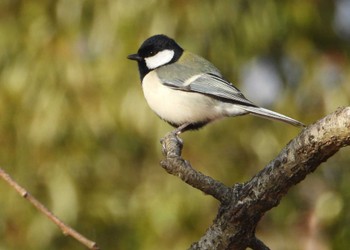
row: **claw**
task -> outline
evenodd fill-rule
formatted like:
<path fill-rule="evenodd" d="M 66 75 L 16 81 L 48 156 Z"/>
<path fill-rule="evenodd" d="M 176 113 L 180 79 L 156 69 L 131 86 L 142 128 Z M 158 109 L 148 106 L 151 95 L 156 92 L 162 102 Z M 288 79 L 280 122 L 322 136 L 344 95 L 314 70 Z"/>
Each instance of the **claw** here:
<path fill-rule="evenodd" d="M 163 144 L 164 139 L 159 140 L 161 141 L 162 149 L 161 150 L 163 155 L 166 156 L 168 151 L 167 150 L 167 149 L 164 143 Z"/>
<path fill-rule="evenodd" d="M 160 142 L 162 146 L 162 152 L 165 157 L 169 157 L 169 155 L 173 155 L 176 156 L 181 155 L 181 153 L 183 146 L 183 141 L 179 136 L 179 135 L 182 131 L 182 129 L 186 126 L 180 126 L 180 127 L 166 134 L 164 138 L 160 139 Z"/>

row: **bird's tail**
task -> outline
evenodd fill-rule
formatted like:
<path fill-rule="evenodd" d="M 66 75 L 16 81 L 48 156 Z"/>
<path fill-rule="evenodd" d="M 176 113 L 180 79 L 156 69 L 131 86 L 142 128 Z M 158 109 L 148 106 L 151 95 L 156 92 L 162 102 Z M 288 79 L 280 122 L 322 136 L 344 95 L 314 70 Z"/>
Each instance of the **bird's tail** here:
<path fill-rule="evenodd" d="M 295 126 L 301 127 L 305 127 L 306 126 L 302 123 L 294 119 L 289 117 L 270 110 L 264 108 L 251 106 L 243 106 L 245 107 L 240 107 L 245 110 L 251 114 L 257 116 L 269 119 L 281 121 Z"/>

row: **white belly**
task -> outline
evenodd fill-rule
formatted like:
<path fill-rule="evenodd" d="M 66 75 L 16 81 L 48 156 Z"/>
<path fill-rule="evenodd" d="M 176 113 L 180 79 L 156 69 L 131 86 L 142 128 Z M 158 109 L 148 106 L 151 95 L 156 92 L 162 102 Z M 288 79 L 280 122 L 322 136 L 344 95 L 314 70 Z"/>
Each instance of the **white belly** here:
<path fill-rule="evenodd" d="M 144 77 L 142 85 L 144 95 L 149 105 L 154 112 L 163 119 L 174 124 L 178 124 L 204 122 L 214 120 L 225 116 L 223 111 L 219 104 L 219 101 L 201 94 L 177 90 L 172 89 L 160 83 L 159 79 L 153 70 Z"/>

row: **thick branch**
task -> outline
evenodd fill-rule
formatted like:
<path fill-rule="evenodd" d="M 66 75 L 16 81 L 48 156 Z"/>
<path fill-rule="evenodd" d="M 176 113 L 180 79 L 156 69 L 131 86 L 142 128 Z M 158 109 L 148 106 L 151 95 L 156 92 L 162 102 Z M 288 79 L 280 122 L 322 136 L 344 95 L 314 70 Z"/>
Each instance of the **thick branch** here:
<path fill-rule="evenodd" d="M 182 142 L 174 133 L 169 133 L 166 138 L 161 141 L 163 145 L 163 153 L 167 158 L 161 162 L 162 167 L 169 173 L 178 177 L 188 184 L 200 190 L 209 195 L 211 195 L 223 203 L 229 202 L 231 199 L 232 192 L 231 188 L 227 187 L 222 183 L 216 180 L 197 171 L 191 167 L 190 163 L 186 161 L 181 158 Z"/>
<path fill-rule="evenodd" d="M 218 199 L 221 203 L 218 214 L 214 222 L 200 240 L 192 245 L 190 249 L 245 249 L 249 247 L 253 249 L 268 249 L 262 242 L 255 238 L 255 227 L 265 212 L 278 205 L 282 197 L 286 194 L 290 187 L 298 183 L 341 148 L 350 145 L 350 107 L 337 109 L 338 110 L 306 128 L 281 151 L 279 155 L 247 183 L 229 189 L 219 182 L 197 172 L 185 161 L 181 157 L 181 144 L 177 143 L 174 148 L 169 146 L 168 140 L 176 140 L 175 136 L 169 135 L 164 139 L 163 144 L 166 159 L 161 164 L 168 172 L 179 176 L 189 184 Z M 196 178 L 188 177 L 187 168 L 191 168 L 191 176 L 200 176 Z M 208 186 L 208 178 L 214 185 Z"/>

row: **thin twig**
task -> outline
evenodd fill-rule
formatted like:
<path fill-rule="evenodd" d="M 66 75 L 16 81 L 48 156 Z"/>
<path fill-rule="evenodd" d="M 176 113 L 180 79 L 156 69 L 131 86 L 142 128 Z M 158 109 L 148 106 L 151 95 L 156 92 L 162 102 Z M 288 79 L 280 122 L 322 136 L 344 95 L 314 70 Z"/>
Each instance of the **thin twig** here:
<path fill-rule="evenodd" d="M 88 239 L 64 223 L 56 216 L 51 212 L 40 202 L 35 198 L 15 181 L 12 179 L 10 175 L 5 172 L 1 167 L 0 170 L 0 177 L 3 179 L 12 187 L 23 197 L 29 201 L 35 207 L 41 212 L 44 214 L 59 227 L 62 231 L 64 235 L 66 235 L 70 236 L 74 238 L 81 243 L 89 248 L 89 249 L 98 250 L 100 249 L 95 242 L 92 241 Z"/>

